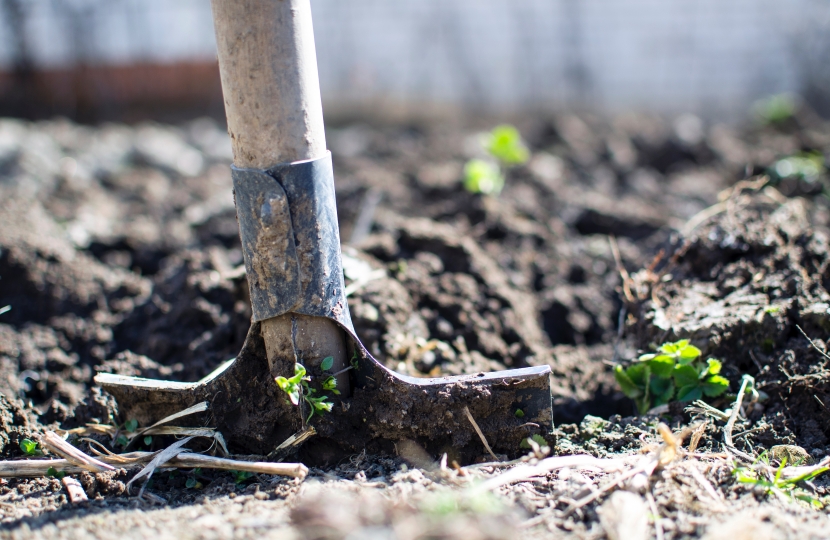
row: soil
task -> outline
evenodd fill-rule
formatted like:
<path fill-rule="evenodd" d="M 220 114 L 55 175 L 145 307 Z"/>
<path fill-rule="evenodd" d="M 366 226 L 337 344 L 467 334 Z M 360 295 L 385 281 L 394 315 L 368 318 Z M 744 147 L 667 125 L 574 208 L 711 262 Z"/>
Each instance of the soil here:
<path fill-rule="evenodd" d="M 830 206 L 823 194 L 826 177 L 757 179 L 783 157 L 814 149 L 830 156 L 830 126 L 805 112 L 781 125 L 732 128 L 683 116 L 675 121 L 634 115 L 609 120 L 573 115 L 519 120 L 518 125 L 533 153 L 528 164 L 508 170 L 505 190 L 497 197 L 467 193 L 460 183 L 465 160 L 477 156 L 479 120 L 462 125 L 432 123 L 401 126 L 333 125 L 327 135 L 333 154 L 346 283 L 357 285 L 348 302 L 357 333 L 374 356 L 396 371 L 417 376 L 470 373 L 548 364 L 553 371 L 555 455 L 632 456 L 658 443 L 657 419 L 679 432 L 704 417 L 680 404 L 641 417 L 614 382 L 613 368 L 666 341 L 688 337 L 709 356 L 721 358 L 732 392 L 709 402 L 722 410 L 730 408 L 743 374 L 753 375 L 762 400 L 747 404 L 734 429 L 737 450 L 756 455 L 777 445 L 796 445 L 814 461 L 830 453 L 830 369 L 824 347 L 830 331 Z M 173 127 L 158 124 L 82 126 L 63 120 L 34 123 L 0 119 L 0 307 L 12 306 L 0 316 L 0 457 L 22 459 L 19 441 L 48 430 L 123 421 L 113 400 L 92 383 L 96 371 L 195 382 L 241 350 L 251 316 L 231 187 L 229 143 L 222 127 L 208 118 Z M 468 481 L 497 475 L 502 469 L 439 467 L 440 456 L 375 448 L 313 470 L 304 483 L 260 475 L 238 482 L 230 472 L 159 471 L 148 488 L 155 500 L 126 493 L 127 471 L 78 476 L 91 501 L 73 506 L 55 478 L 0 480 L 0 536 L 12 538 L 125 537 L 493 538 L 538 537 L 614 538 L 622 516 L 648 514 L 646 536 L 729 538 L 823 537 L 827 513 L 737 482 L 720 442 L 724 421 L 709 421 L 695 457 L 659 470 L 639 488 L 629 485 L 570 513 L 568 504 L 616 480 L 612 471 L 566 469 L 473 497 L 465 491 Z M 804 489 L 821 499 L 827 490 L 821 477 Z M 617 266 L 612 245 L 618 246 L 624 272 Z"/>

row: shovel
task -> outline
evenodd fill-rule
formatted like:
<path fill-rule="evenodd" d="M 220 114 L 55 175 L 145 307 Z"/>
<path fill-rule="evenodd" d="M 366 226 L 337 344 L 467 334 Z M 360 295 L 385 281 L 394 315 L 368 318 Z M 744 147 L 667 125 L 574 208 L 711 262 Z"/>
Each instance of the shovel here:
<path fill-rule="evenodd" d="M 352 452 L 392 453 L 414 444 L 434 456 L 444 453 L 461 462 L 469 462 L 487 452 L 516 455 L 523 440 L 538 434 L 551 442 L 552 418 L 549 366 L 436 378 L 414 378 L 391 371 L 371 356 L 355 334 L 345 296 L 331 157 L 326 147 L 309 0 L 212 0 L 226 116 L 234 155 L 232 170 L 236 208 L 253 313 L 252 323 L 240 354 L 199 382 L 183 383 L 98 373 L 94 380 L 117 399 L 121 415 L 146 425 L 205 400 L 211 404 L 206 412 L 186 418 L 195 425 L 211 425 L 221 431 L 232 448 L 264 455 L 317 434 L 302 450 L 305 459 L 325 463 Z"/>

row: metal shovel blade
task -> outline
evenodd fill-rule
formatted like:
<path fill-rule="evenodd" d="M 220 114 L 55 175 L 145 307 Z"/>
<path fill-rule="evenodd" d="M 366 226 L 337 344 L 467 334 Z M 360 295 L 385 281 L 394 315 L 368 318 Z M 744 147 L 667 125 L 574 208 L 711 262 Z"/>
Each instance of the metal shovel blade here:
<path fill-rule="evenodd" d="M 445 452 L 461 462 L 468 462 L 485 453 L 483 443 L 464 410 L 466 406 L 494 452 L 511 456 L 517 454 L 522 440 L 536 434 L 549 437 L 552 421 L 549 365 L 497 372 L 437 378 L 415 378 L 394 373 L 356 347 L 358 369 L 349 371 L 352 384 L 351 397 L 334 397 L 332 411 L 311 420 L 318 435 L 308 444 L 317 458 L 326 461 L 339 455 L 361 451 L 394 452 L 396 441 L 413 440 L 435 456 Z M 236 359 L 227 362 L 203 380 L 192 383 L 171 382 L 101 373 L 94 380 L 117 399 L 120 414 L 125 418 L 136 419 L 142 427 L 201 401 L 207 401 L 211 404 L 206 412 L 180 419 L 188 425 L 216 427 L 235 450 L 266 455 L 283 441 L 305 427 L 298 408 L 288 403 L 285 395 L 276 385 L 271 375 L 258 322 L 251 326 L 242 350 Z"/>

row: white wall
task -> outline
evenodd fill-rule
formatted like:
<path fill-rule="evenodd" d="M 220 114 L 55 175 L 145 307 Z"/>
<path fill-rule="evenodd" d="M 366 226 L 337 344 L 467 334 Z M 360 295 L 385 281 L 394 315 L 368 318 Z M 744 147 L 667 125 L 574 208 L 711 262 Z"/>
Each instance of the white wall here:
<path fill-rule="evenodd" d="M 399 107 L 414 113 L 426 105 L 479 107 L 494 111 L 577 106 L 615 111 L 632 108 L 668 112 L 692 110 L 707 115 L 743 112 L 758 97 L 783 91 L 799 91 L 809 75 L 827 64 L 828 8 L 822 0 L 312 0 L 321 83 L 327 108 Z M 135 60 L 167 61 L 214 58 L 213 30 L 208 0 L 21 0 L 27 7 L 26 40 L 37 65 L 63 66 L 80 56 L 98 62 L 123 63 Z M 14 52 L 13 35 L 6 19 L 0 27 L 0 65 L 10 65 Z"/>

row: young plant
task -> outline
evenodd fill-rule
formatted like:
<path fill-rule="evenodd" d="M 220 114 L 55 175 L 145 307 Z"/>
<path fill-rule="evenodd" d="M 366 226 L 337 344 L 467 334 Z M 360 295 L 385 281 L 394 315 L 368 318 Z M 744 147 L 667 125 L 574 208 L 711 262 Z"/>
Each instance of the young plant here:
<path fill-rule="evenodd" d="M 761 470 L 754 468 L 736 467 L 733 472 L 740 483 L 753 485 L 767 494 L 774 494 L 784 499 L 791 500 L 798 500 L 806 503 L 815 508 L 820 509 L 824 507 L 824 502 L 814 497 L 797 485 L 801 482 L 810 481 L 830 470 L 830 467 L 818 467 L 812 468 L 800 475 L 789 478 L 782 478 L 787 462 L 786 456 L 781 461 L 773 476 L 766 474 Z M 760 456 L 758 460 L 768 466 L 770 461 L 765 453 Z"/>
<path fill-rule="evenodd" d="M 754 106 L 755 113 L 761 122 L 766 125 L 776 125 L 781 124 L 793 118 L 798 110 L 798 104 L 796 100 L 792 95 L 784 93 L 771 96 L 765 99 L 759 100 Z"/>
<path fill-rule="evenodd" d="M 138 428 L 138 421 L 135 419 L 127 420 L 121 428 L 122 431 L 129 433 L 135 432 Z M 116 444 L 120 446 L 126 448 L 131 440 L 125 434 L 121 433 L 116 439 Z"/>
<path fill-rule="evenodd" d="M 722 366 L 721 362 L 715 359 L 700 360 L 701 351 L 686 340 L 682 340 L 661 345 L 656 353 L 643 355 L 633 364 L 627 368 L 616 366 L 614 371 L 615 377 L 623 393 L 634 400 L 641 415 L 657 406 L 665 404 L 675 399 L 682 402 L 688 402 L 700 399 L 704 396 L 713 397 L 720 395 L 728 389 L 729 381 L 719 374 Z"/>
<path fill-rule="evenodd" d="M 332 410 L 333 403 L 327 401 L 329 396 L 325 395 L 315 396 L 317 390 L 309 385 L 311 378 L 302 364 L 296 363 L 294 376 L 290 378 L 280 376 L 275 378 L 277 385 L 288 395 L 290 402 L 297 407 L 301 400 L 308 404 L 311 410 L 305 422 L 310 421 L 315 414 L 321 415 Z M 323 380 L 323 389 L 339 394 L 340 393 L 336 388 L 336 380 L 332 375 Z M 333 367 L 333 357 L 325 357 L 321 364 L 321 368 L 325 371 Z"/>
<path fill-rule="evenodd" d="M 518 131 L 515 127 L 508 125 L 499 125 L 482 138 L 482 146 L 491 159 L 487 160 L 479 159 L 473 159 L 467 162 L 464 169 L 464 188 L 473 193 L 479 193 L 493 195 L 500 193 L 504 186 L 504 169 L 508 167 L 523 164 L 529 159 L 529 152 Z"/>
<path fill-rule="evenodd" d="M 189 473 L 184 486 L 188 489 L 200 489 L 204 487 L 202 483 L 199 478 L 202 474 L 202 469 L 199 467 L 195 468 Z"/>
<path fill-rule="evenodd" d="M 33 457 L 42 456 L 43 452 L 39 448 L 38 442 L 27 438 L 20 441 L 19 446 L 20 448 L 26 456 Z"/>
<path fill-rule="evenodd" d="M 46 472 L 46 476 L 55 478 L 59 480 L 63 479 L 65 477 L 66 473 L 65 471 L 59 471 L 57 470 L 53 467 L 49 467 Z"/>
<path fill-rule="evenodd" d="M 779 180 L 787 178 L 795 178 L 810 183 L 816 182 L 825 172 L 825 164 L 824 155 L 818 151 L 803 152 L 780 159 L 775 163 L 769 172 L 772 177 Z"/>
<path fill-rule="evenodd" d="M 254 475 L 248 471 L 244 471 L 230 470 L 231 474 L 233 474 L 235 484 L 240 485 L 244 483 Z"/>

